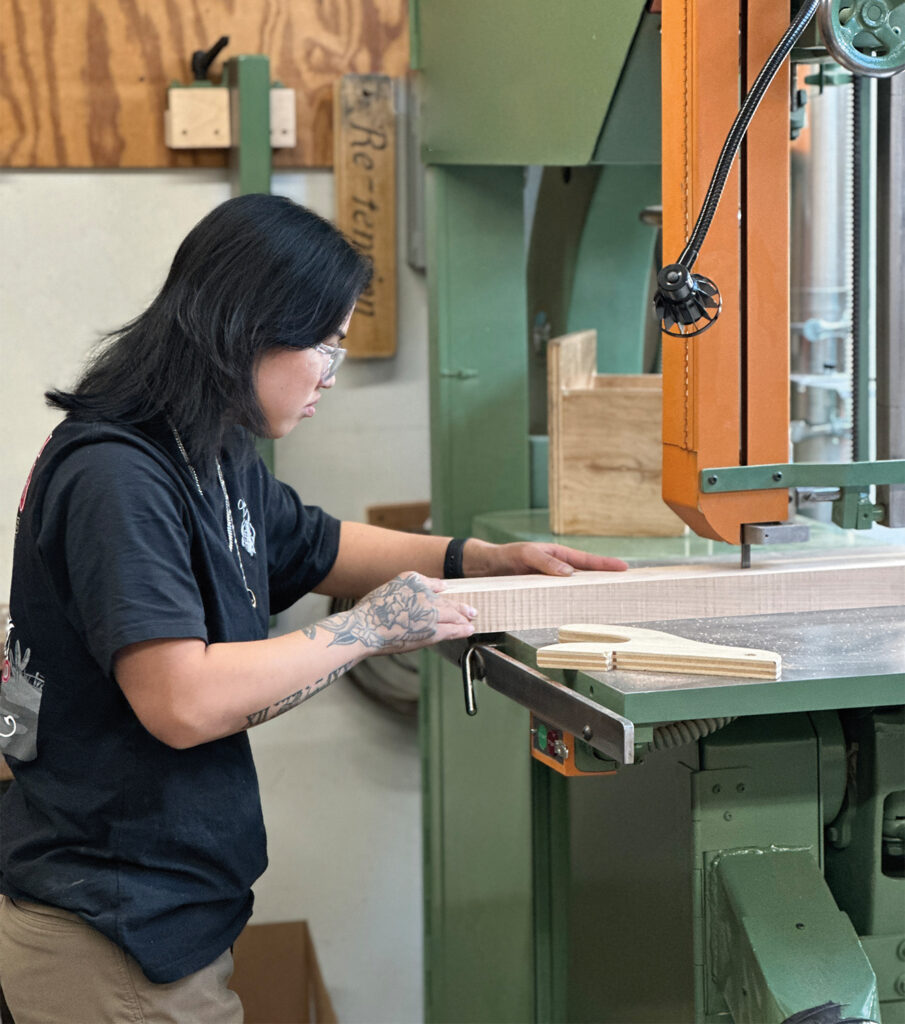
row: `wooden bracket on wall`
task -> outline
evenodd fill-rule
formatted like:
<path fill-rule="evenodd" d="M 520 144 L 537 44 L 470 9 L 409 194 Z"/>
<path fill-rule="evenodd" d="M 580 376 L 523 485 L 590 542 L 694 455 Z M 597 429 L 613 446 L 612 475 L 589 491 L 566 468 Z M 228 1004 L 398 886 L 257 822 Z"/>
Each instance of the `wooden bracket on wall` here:
<path fill-rule="evenodd" d="M 167 147 L 174 149 L 228 149 L 231 145 L 230 103 L 229 89 L 221 86 L 201 86 L 191 87 L 173 86 L 167 90 L 167 107 L 164 114 L 165 138 Z M 297 145 L 295 90 L 282 87 L 275 87 L 270 89 L 270 147 L 292 149 Z"/>

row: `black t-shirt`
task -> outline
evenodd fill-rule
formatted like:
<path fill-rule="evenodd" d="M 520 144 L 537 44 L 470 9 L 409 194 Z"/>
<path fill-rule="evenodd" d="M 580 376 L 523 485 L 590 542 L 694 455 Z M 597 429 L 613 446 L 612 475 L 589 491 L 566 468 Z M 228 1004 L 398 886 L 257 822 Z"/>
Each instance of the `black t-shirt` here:
<path fill-rule="evenodd" d="M 134 429 L 66 420 L 54 431 L 39 456 L 20 503 L 0 700 L 0 750 L 8 759 L 16 777 L 0 805 L 0 892 L 73 911 L 134 956 L 152 982 L 172 982 L 209 964 L 233 942 L 251 914 L 251 885 L 266 867 L 266 847 L 257 780 L 246 732 L 182 751 L 152 738 L 136 717 L 111 673 L 114 654 L 125 645 L 156 638 L 200 638 L 210 643 L 266 638 L 269 617 L 314 588 L 332 568 L 339 545 L 339 522 L 317 508 L 303 505 L 293 489 L 277 481 L 238 435 L 220 458 L 238 543 L 229 547 L 224 493 L 216 476 L 195 482 L 168 428 Z"/>

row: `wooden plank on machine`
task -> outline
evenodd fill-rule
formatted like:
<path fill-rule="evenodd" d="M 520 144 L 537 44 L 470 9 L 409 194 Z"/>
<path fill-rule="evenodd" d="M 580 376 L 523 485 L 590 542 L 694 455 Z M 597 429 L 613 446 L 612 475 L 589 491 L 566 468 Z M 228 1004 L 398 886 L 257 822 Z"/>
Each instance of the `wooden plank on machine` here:
<path fill-rule="evenodd" d="M 444 595 L 479 609 L 475 625 L 480 632 L 502 632 L 526 629 L 557 627 L 567 622 L 594 622 L 621 623 L 741 615 L 752 615 L 891 606 L 905 602 L 905 553 L 900 549 L 876 554 L 765 562 L 745 570 L 723 564 L 646 567 L 620 572 L 578 572 L 570 577 L 529 576 L 487 577 L 447 581 Z"/>
<path fill-rule="evenodd" d="M 372 282 L 358 300 L 345 344 L 350 357 L 364 358 L 387 357 L 395 355 L 397 339 L 396 202 L 396 130 L 392 79 L 378 75 L 345 75 L 337 83 L 335 95 L 334 156 L 337 225 L 373 263 Z"/>

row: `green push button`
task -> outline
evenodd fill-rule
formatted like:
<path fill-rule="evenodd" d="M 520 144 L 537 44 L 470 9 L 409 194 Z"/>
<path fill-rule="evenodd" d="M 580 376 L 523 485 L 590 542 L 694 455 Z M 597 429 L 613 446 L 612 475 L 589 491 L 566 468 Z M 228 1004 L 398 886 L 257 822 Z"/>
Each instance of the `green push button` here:
<path fill-rule="evenodd" d="M 537 728 L 537 744 L 539 749 L 546 752 L 547 744 L 547 729 L 545 725 L 539 724 Z"/>

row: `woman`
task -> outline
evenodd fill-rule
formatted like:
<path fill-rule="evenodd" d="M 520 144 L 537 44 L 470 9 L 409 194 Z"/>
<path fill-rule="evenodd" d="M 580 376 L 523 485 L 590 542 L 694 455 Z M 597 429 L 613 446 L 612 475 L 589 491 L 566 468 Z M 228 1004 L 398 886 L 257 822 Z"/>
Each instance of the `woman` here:
<path fill-rule="evenodd" d="M 48 401 L 68 414 L 43 447 L 20 502 L 0 709 L 0 746 L 17 776 L 0 809 L 0 981 L 17 1024 L 33 1021 L 241 1021 L 238 999 L 228 988 L 232 944 L 251 914 L 251 885 L 267 865 L 258 789 L 246 731 L 304 702 L 366 656 L 414 649 L 474 632 L 474 609 L 442 598 L 441 576 L 624 568 L 624 564 L 555 546 L 411 536 L 334 519 L 273 478 L 256 455 L 251 437 L 282 438 L 308 416 L 333 383 L 356 298 L 369 281 L 368 263 L 330 224 L 286 199 L 254 194 L 223 203 L 196 226 L 179 248 L 164 287 L 146 311 L 111 337 L 71 392 L 50 391 Z M 353 608 L 287 636 L 268 638 L 268 619 L 311 591 L 334 596 L 366 596 Z"/>

